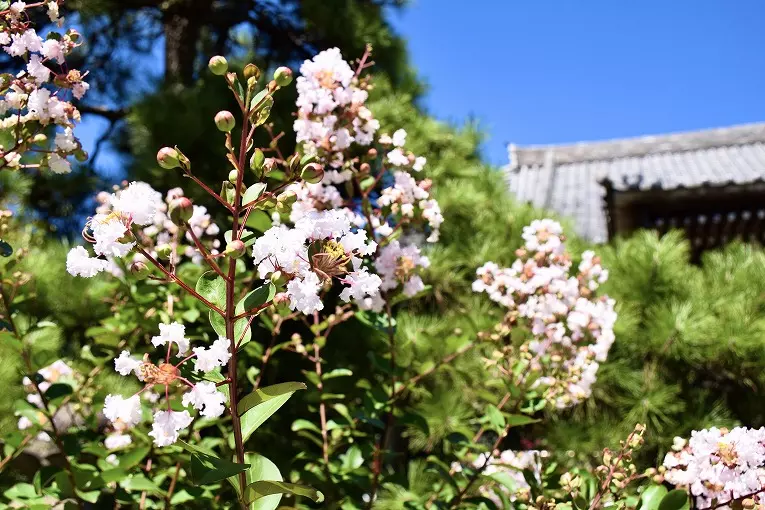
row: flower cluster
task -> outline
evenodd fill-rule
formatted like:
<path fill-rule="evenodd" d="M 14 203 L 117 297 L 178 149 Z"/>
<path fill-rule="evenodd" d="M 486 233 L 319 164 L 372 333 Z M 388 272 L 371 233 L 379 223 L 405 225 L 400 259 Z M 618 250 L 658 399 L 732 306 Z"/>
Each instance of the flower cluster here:
<path fill-rule="evenodd" d="M 541 376 L 535 383 L 545 388 L 545 396 L 559 407 L 566 407 L 577 403 L 590 395 L 600 362 L 604 361 L 614 340 L 613 328 L 616 318 L 613 300 L 606 297 L 595 297 L 594 292 L 608 277 L 607 271 L 601 267 L 599 259 L 590 251 L 584 253 L 577 272 L 573 275 L 571 258 L 566 249 L 561 225 L 550 219 L 534 221 L 523 230 L 524 247 L 516 252 L 518 259 L 508 268 L 502 268 L 490 261 L 476 271 L 478 278 L 473 284 L 473 291 L 487 293 L 491 299 L 509 309 L 506 320 L 509 324 L 522 323 L 532 334 L 520 349 L 529 354 L 531 368 Z"/>
<path fill-rule="evenodd" d="M 84 247 L 80 246 L 71 249 L 67 257 L 67 271 L 74 276 L 91 277 L 106 270 L 119 274 L 115 259 L 124 258 L 138 246 L 141 253 L 135 254 L 131 270 L 140 272 L 146 268 L 146 256 L 168 258 L 174 266 L 184 254 L 199 264 L 203 256 L 191 245 L 201 238 L 218 236 L 219 228 L 211 220 L 206 208 L 192 204 L 180 188 L 170 189 L 165 198 L 145 182 L 133 182 L 110 193 L 101 192 L 97 198 L 99 203 L 95 216 L 89 219 L 83 232 L 83 237 L 92 244 L 96 256 L 92 257 Z M 215 249 L 219 246 L 219 240 L 213 239 L 212 244 Z M 143 227 L 133 231 L 132 226 Z"/>
<path fill-rule="evenodd" d="M 374 253 L 378 245 L 373 241 L 368 241 L 366 230 L 353 231 L 349 218 L 340 210 L 309 212 L 298 220 L 292 228 L 280 225 L 271 228 L 253 243 L 253 254 L 260 278 L 266 278 L 278 272 L 277 278 L 287 278 L 286 294 L 289 299 L 291 309 L 307 314 L 323 309 L 324 305 L 319 294 L 325 283 L 329 283 L 334 276 L 346 286 L 339 296 L 346 301 L 362 301 L 368 297 L 377 295 L 382 282 L 379 276 L 371 273 L 362 264 L 362 257 Z"/>
<path fill-rule="evenodd" d="M 96 198 L 99 204 L 95 213 L 108 215 L 112 210 L 124 209 L 123 203 L 143 198 L 152 205 L 146 211 L 154 210 L 154 214 L 150 223 L 140 223 L 145 226 L 138 233 L 139 242 L 154 258 L 169 252 L 172 264 L 177 264 L 184 255 L 196 264 L 202 263 L 202 256 L 194 246 L 194 236 L 200 240 L 211 240 L 212 249 L 211 253 L 216 254 L 221 242 L 215 237 L 220 233 L 219 227 L 212 220 L 205 206 L 192 205 L 189 199 L 185 197 L 183 189 L 178 187 L 169 190 L 164 197 L 145 182 L 135 182 L 129 185 L 125 183 L 113 193 L 103 192 L 99 193 Z M 188 219 L 188 229 L 184 229 L 183 218 L 179 218 L 185 210 L 192 212 Z M 147 262 L 143 256 L 136 255 L 133 260 Z"/>
<path fill-rule="evenodd" d="M 72 368 L 62 360 L 58 360 L 53 363 L 39 370 L 36 375 L 37 379 L 36 384 L 28 377 L 24 377 L 22 383 L 27 393 L 26 400 L 38 409 L 44 409 L 45 406 L 43 400 L 44 395 L 53 384 L 62 383 L 68 384 L 72 386 L 76 385 L 76 375 Z M 19 430 L 28 430 L 36 425 L 45 426 L 48 421 L 46 416 L 41 412 L 27 412 L 19 417 L 17 425 Z M 46 431 L 41 431 L 37 434 L 36 439 L 42 441 L 51 441 L 50 436 Z"/>
<path fill-rule="evenodd" d="M 425 288 L 419 273 L 430 264 L 416 244 L 395 239 L 410 226 L 422 225 L 429 230 L 428 242 L 436 242 L 443 219 L 439 205 L 430 195 L 431 182 L 427 179 L 418 182 L 410 172 L 421 172 L 427 161 L 405 150 L 407 132 L 400 128 L 391 136 L 378 133 L 379 124 L 366 106 L 368 83 L 359 77 L 364 58 L 359 65 L 359 72 L 354 72 L 336 48 L 321 53 L 301 66 L 301 76 L 297 78 L 298 100 L 298 117 L 293 126 L 303 152 L 329 167 L 320 183 L 292 183 L 285 192 L 295 196 L 284 218 L 295 227 L 280 225 L 255 245 L 255 259 L 261 266 L 261 277 L 277 271 L 290 278 L 287 293 L 292 308 L 308 313 L 321 309 L 320 290 L 332 275 L 345 285 L 340 298 L 356 303 L 361 309 L 380 311 L 384 305 L 383 294 L 399 289 L 410 298 Z M 306 228 L 318 219 L 331 217 L 337 222 L 335 231 L 318 235 L 307 233 Z M 297 251 L 282 248 L 278 244 L 303 246 Z M 333 243 L 327 250 L 327 240 L 339 241 L 343 249 Z M 330 264 L 332 271 L 322 270 L 322 264 Z M 280 260 L 277 251 L 284 257 L 289 251 L 288 260 Z M 351 234 L 356 241 L 349 245 L 347 239 Z M 365 243 L 361 250 L 356 248 L 361 240 Z"/>
<path fill-rule="evenodd" d="M 529 472 L 536 479 L 537 483 L 541 483 L 542 459 L 549 457 L 549 452 L 542 450 L 507 450 L 493 454 L 481 453 L 472 463 L 474 469 L 482 470 L 482 474 L 487 478 L 493 479 L 496 483 L 483 485 L 480 489 L 481 494 L 491 500 L 500 508 L 504 506 L 498 492 L 505 496 L 509 501 L 528 500 L 531 488 L 524 475 L 524 471 Z M 454 466 L 456 471 L 461 471 L 461 467 L 457 462 Z"/>
<path fill-rule="evenodd" d="M 326 173 L 325 179 L 330 183 L 341 183 L 351 179 L 352 173 L 350 169 L 342 169 L 345 162 L 345 153 L 354 142 L 360 146 L 368 146 L 372 143 L 379 124 L 365 104 L 368 97 L 367 83 L 360 80 L 349 64 L 345 61 L 337 48 L 333 48 L 321 52 L 312 59 L 304 62 L 300 69 L 301 75 L 297 79 L 298 100 L 297 98 L 298 117 L 294 124 L 297 142 L 302 143 L 306 154 L 318 155 L 324 163 L 338 170 Z"/>
<path fill-rule="evenodd" d="M 744 427 L 736 427 L 731 430 L 714 428 L 693 432 L 689 441 L 676 441 L 675 450 L 666 455 L 663 465 L 667 470 L 664 474 L 665 481 L 689 490 L 692 496 L 696 498 L 696 507 L 701 509 L 715 507 L 727 509 L 734 506 L 717 506 L 745 498 L 752 498 L 754 504 L 744 508 L 762 507 L 765 503 L 765 428 L 751 429 Z"/>
<path fill-rule="evenodd" d="M 59 6 L 56 0 L 29 5 L 22 1 L 16 1 L 6 10 L 0 12 L 0 48 L 9 55 L 24 59 L 24 68 L 15 75 L 7 74 L 0 76 L 0 131 L 4 133 L 0 140 L 0 167 L 15 168 L 22 166 L 46 167 L 56 173 L 69 173 L 72 167 L 66 156 L 85 157 L 78 140 L 73 136 L 74 123 L 80 120 L 80 112 L 66 99 L 69 92 L 77 99 L 81 99 L 89 87 L 78 70 L 66 68 L 65 59 L 79 44 L 79 34 L 72 29 L 63 34 L 52 32 L 44 39 L 38 35 L 29 20 L 28 10 L 41 5 L 45 5 L 50 21 L 60 24 Z M 31 153 L 40 156 L 40 161 L 22 165 L 22 155 Z M 51 126 L 59 127 L 51 147 L 45 132 Z"/>
<path fill-rule="evenodd" d="M 112 435 L 112 447 L 130 443 L 123 432 L 142 421 L 142 408 L 139 396 L 154 386 L 163 386 L 167 409 L 154 411 L 152 430 L 149 434 L 157 446 L 167 446 L 177 441 L 180 432 L 191 424 L 192 418 L 187 410 L 178 412 L 171 409 L 170 392 L 174 387 L 190 388 L 182 397 L 182 406 L 195 408 L 204 417 L 220 417 L 225 409 L 226 395 L 218 390 L 215 383 L 206 381 L 194 383 L 181 375 L 180 367 L 192 359 L 194 363 L 193 372 L 207 373 L 226 365 L 230 358 L 230 341 L 222 336 L 208 347 L 194 347 L 189 355 L 190 341 L 185 335 L 185 327 L 177 322 L 169 324 L 159 324 L 160 334 L 152 338 L 151 342 L 154 347 L 167 346 L 165 360 L 157 366 L 150 361 L 147 354 L 142 361 L 133 357 L 125 350 L 114 360 L 115 370 L 123 376 L 135 375 L 145 386 L 140 392 L 128 398 L 117 395 L 108 395 L 105 400 L 104 414 L 117 432 Z M 183 359 L 177 364 L 169 363 L 172 350 L 177 351 L 176 356 Z"/>

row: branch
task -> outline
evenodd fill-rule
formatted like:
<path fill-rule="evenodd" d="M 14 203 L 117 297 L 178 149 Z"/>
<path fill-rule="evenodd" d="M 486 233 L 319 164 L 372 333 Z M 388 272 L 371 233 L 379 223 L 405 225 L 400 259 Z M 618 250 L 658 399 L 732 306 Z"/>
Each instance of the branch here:
<path fill-rule="evenodd" d="M 129 109 L 125 107 L 113 109 L 103 106 L 81 104 L 77 107 L 81 114 L 89 114 L 98 115 L 111 121 L 114 122 L 121 120 L 129 113 Z"/>

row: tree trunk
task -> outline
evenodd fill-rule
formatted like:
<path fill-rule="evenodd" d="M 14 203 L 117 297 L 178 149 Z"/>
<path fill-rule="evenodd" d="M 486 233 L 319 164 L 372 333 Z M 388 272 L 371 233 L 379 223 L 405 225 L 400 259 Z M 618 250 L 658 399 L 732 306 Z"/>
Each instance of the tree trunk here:
<path fill-rule="evenodd" d="M 197 54 L 197 47 L 202 27 L 211 14 L 212 0 L 176 0 L 171 2 L 169 7 L 164 11 L 165 57 L 165 82 L 170 83 L 179 83 L 185 85 L 192 85 L 194 78 L 194 66 Z"/>

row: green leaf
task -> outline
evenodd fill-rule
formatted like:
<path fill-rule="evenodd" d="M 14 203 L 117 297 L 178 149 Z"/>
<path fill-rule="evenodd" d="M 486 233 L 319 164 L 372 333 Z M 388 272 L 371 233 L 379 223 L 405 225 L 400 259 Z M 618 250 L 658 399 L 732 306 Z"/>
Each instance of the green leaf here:
<path fill-rule="evenodd" d="M 321 433 L 320 429 L 317 425 L 310 421 L 305 419 L 296 419 L 291 426 L 291 430 L 295 432 L 302 430 L 309 430 L 313 431 L 317 433 Z"/>
<path fill-rule="evenodd" d="M 119 467 L 125 470 L 127 470 L 137 465 L 148 455 L 150 451 L 150 447 L 138 447 L 123 455 L 119 459 Z"/>
<path fill-rule="evenodd" d="M 245 461 L 251 466 L 246 472 L 246 480 L 247 486 L 255 482 L 265 480 L 278 481 L 282 481 L 283 478 L 277 466 L 269 459 L 259 454 L 252 452 L 245 452 Z M 278 507 L 281 500 L 281 494 L 274 494 L 259 499 L 250 505 L 250 510 L 274 510 Z M 238 477 L 233 477 L 228 480 L 234 487 L 239 495 L 241 494 Z"/>
<path fill-rule="evenodd" d="M 264 232 L 273 226 L 271 218 L 268 214 L 263 211 L 259 210 L 251 211 L 250 216 L 248 217 L 246 225 L 260 232 Z"/>
<path fill-rule="evenodd" d="M 257 389 L 240 400 L 237 406 L 237 413 L 241 416 L 254 407 L 258 406 L 263 403 L 287 394 L 288 399 L 295 391 L 307 389 L 307 387 L 304 383 L 296 382 L 286 382 Z"/>
<path fill-rule="evenodd" d="M 54 383 L 43 393 L 48 401 L 52 401 L 59 398 L 64 397 L 73 393 L 73 388 L 69 384 L 61 383 Z"/>
<path fill-rule="evenodd" d="M 7 242 L 1 239 L 0 240 L 0 256 L 4 257 L 8 257 L 12 255 L 13 253 L 13 249 L 11 245 Z"/>
<path fill-rule="evenodd" d="M 274 284 L 269 281 L 250 292 L 243 298 L 237 306 L 237 309 L 242 308 L 243 311 L 249 311 L 260 307 L 272 301 L 276 292 L 276 288 Z"/>
<path fill-rule="evenodd" d="M 291 494 L 297 496 L 307 497 L 317 503 L 323 502 L 324 498 L 323 494 L 319 491 L 309 486 L 290 483 L 279 481 L 257 481 L 247 486 L 244 496 L 245 503 L 248 504 L 265 497 L 276 494 Z"/>
<path fill-rule="evenodd" d="M 190 474 L 193 485 L 204 485 L 223 480 L 229 477 L 237 475 L 250 467 L 250 464 L 240 464 L 216 457 L 200 453 L 196 453 L 191 456 L 191 461 Z"/>
<path fill-rule="evenodd" d="M 526 415 L 516 414 L 511 414 L 506 417 L 506 424 L 508 424 L 512 427 L 517 427 L 539 422 L 539 419 L 535 419 Z"/>
<path fill-rule="evenodd" d="M 147 478 L 143 474 L 138 474 L 124 480 L 120 484 L 125 490 L 143 491 L 159 493 L 161 490 L 155 483 Z"/>
<path fill-rule="evenodd" d="M 226 300 L 226 285 L 224 280 L 215 271 L 211 270 L 204 273 L 199 279 L 196 284 L 195 290 L 201 295 L 211 302 L 221 307 L 225 306 Z"/>
<path fill-rule="evenodd" d="M 243 408 L 245 411 L 241 416 L 241 420 L 243 440 L 246 441 L 257 428 L 261 425 L 283 405 L 291 397 L 295 390 L 272 397 L 257 404 L 251 404 L 261 397 L 250 396 L 259 392 L 282 385 L 274 385 L 274 386 L 263 388 L 244 397 L 237 406 L 238 411 Z M 290 383 L 302 385 L 298 389 L 306 389 L 305 385 L 301 383 Z"/>
<path fill-rule="evenodd" d="M 661 485 L 651 485 L 644 490 L 640 499 L 642 503 L 641 510 L 657 510 L 662 498 L 668 493 L 668 489 Z"/>
<path fill-rule="evenodd" d="M 354 374 L 351 370 L 344 368 L 336 368 L 325 374 L 321 377 L 325 380 L 330 379 L 337 377 L 347 376 L 351 376 Z"/>
<path fill-rule="evenodd" d="M 358 468 L 363 465 L 364 459 L 361 451 L 358 447 L 354 445 L 344 454 L 340 456 L 342 462 L 342 466 L 344 470 L 350 471 L 354 470 Z"/>
<path fill-rule="evenodd" d="M 234 341 L 237 342 L 240 348 L 250 341 L 252 336 L 249 319 L 245 317 L 235 322 L 234 327 Z M 213 310 L 209 310 L 209 317 L 210 323 L 216 333 L 221 336 L 227 337 L 226 326 L 225 319 L 219 314 Z M 240 314 L 245 312 L 243 299 L 235 306 L 235 314 Z"/>
<path fill-rule="evenodd" d="M 490 404 L 487 406 L 486 413 L 490 424 L 497 430 L 501 430 L 505 427 L 506 423 L 505 419 L 500 410 L 495 406 Z"/>
<path fill-rule="evenodd" d="M 247 189 L 243 195 L 242 200 L 242 204 L 246 205 L 252 202 L 262 196 L 266 189 L 267 185 L 264 183 L 255 183 Z"/>
<path fill-rule="evenodd" d="M 661 500 L 658 506 L 658 510 L 683 510 L 689 508 L 689 504 L 688 493 L 684 490 L 676 489 L 667 493 Z"/>

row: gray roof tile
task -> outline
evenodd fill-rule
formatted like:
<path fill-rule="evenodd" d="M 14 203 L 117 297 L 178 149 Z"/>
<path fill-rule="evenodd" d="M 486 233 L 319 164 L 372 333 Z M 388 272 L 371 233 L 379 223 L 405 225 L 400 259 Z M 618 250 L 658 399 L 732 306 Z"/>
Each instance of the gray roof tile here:
<path fill-rule="evenodd" d="M 523 201 L 530 202 L 539 207 L 547 208 L 574 219 L 579 234 L 594 242 L 605 242 L 607 238 L 606 222 L 603 207 L 604 188 L 598 182 L 608 177 L 617 189 L 628 187 L 673 189 L 683 187 L 696 187 L 704 185 L 744 184 L 765 178 L 765 122 L 747 125 L 683 133 L 567 145 L 535 146 L 520 148 L 512 144 L 509 148 L 511 163 L 504 169 L 509 190 Z"/>

